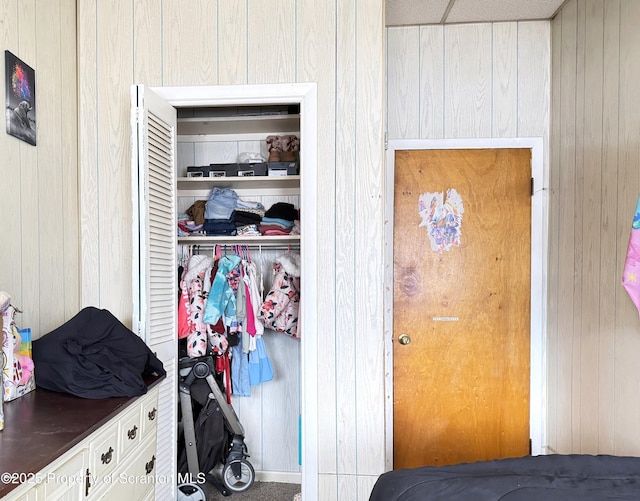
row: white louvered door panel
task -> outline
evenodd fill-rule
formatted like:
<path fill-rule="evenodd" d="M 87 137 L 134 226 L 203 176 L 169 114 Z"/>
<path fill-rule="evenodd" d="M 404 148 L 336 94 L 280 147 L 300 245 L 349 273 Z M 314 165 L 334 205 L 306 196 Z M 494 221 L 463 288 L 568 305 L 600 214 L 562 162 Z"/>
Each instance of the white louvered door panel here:
<path fill-rule="evenodd" d="M 175 150 L 176 110 L 146 87 L 132 86 L 132 167 L 134 187 L 134 205 L 138 210 L 138 217 L 134 224 L 134 257 L 134 302 L 134 328 L 163 362 L 167 375 L 160 387 L 157 438 L 157 466 L 156 499 L 175 499 L 176 493 L 177 387 L 176 367 L 177 355 L 176 229 L 175 188 Z"/>

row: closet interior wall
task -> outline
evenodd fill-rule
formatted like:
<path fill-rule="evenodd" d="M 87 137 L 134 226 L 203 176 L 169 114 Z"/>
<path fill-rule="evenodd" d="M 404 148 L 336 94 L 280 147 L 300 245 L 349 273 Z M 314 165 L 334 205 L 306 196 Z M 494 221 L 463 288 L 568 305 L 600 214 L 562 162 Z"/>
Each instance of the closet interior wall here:
<path fill-rule="evenodd" d="M 251 397 L 232 397 L 232 404 L 245 430 L 245 440 L 250 456 L 249 460 L 260 478 L 296 482 L 300 482 L 299 447 L 299 418 L 301 411 L 301 386 L 300 341 L 265 328 L 263 337 L 274 374 L 273 380 L 251 388 Z M 183 136 L 177 135 L 176 167 L 178 179 L 187 177 L 187 166 L 200 166 L 215 163 L 235 163 L 239 154 L 245 152 L 267 154 L 265 137 L 239 140 L 218 136 Z M 273 246 L 250 243 L 245 245 L 262 276 L 264 295 L 268 292 L 271 285 L 273 260 L 286 252 L 300 252 L 299 244 Z M 300 195 L 286 190 L 281 194 L 272 188 L 265 190 L 254 188 L 233 188 L 242 200 L 261 202 L 267 210 L 275 202 L 289 202 L 299 209 Z M 209 190 L 177 190 L 177 213 L 183 213 L 198 200 L 207 200 Z M 215 242 L 193 245 L 190 252 L 213 255 L 215 251 Z M 222 252 L 235 253 L 233 239 L 228 244 L 220 243 Z"/>

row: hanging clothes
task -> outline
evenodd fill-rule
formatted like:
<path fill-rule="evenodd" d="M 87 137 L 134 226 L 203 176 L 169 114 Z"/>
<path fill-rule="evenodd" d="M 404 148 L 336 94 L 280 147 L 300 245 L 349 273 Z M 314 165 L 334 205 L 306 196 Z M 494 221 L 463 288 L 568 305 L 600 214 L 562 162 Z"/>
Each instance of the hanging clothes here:
<path fill-rule="evenodd" d="M 207 256 L 201 255 L 193 255 L 189 260 L 181 282 L 181 301 L 179 314 L 187 315 L 186 324 L 189 328 L 186 336 L 187 340 L 187 352 L 190 357 L 203 356 L 207 353 L 207 328 L 203 319 L 206 297 L 203 292 L 205 278 L 207 270 L 211 268 L 213 264 L 213 259 Z M 185 326 L 184 320 L 179 322 L 179 325 Z M 185 297 L 188 297 L 188 305 L 184 301 Z M 184 337 L 184 331 L 180 334 Z"/>
<path fill-rule="evenodd" d="M 250 261 L 245 261 L 245 272 L 244 279 L 248 289 L 248 297 L 250 298 L 252 314 L 253 314 L 253 327 L 255 328 L 255 332 L 248 331 L 249 333 L 255 336 L 261 336 L 264 331 L 264 327 L 259 318 L 260 307 L 263 301 L 262 294 L 262 281 L 255 263 L 249 260 Z"/>
<path fill-rule="evenodd" d="M 255 336 L 256 332 L 255 323 L 255 312 L 250 290 L 246 267 L 246 261 L 243 261 L 242 269 L 243 277 L 242 286 L 244 290 L 245 312 L 245 317 L 243 323 L 242 335 L 243 347 L 243 353 L 247 354 L 251 351 L 255 350 Z"/>
<path fill-rule="evenodd" d="M 180 282 L 178 309 L 179 338 L 187 338 L 187 355 L 191 357 L 204 356 L 212 351 L 217 355 L 216 364 L 222 361 L 226 362 L 219 370 L 225 373 L 228 400 L 231 394 L 238 396 L 250 396 L 251 387 L 273 379 L 273 372 L 262 335 L 265 329 L 260 316 L 262 301 L 262 282 L 257 265 L 250 259 L 248 249 L 240 247 L 235 248 L 238 254 L 222 254 L 218 245 L 214 258 L 189 252 L 189 259 L 182 258 L 183 271 Z M 300 266 L 290 264 L 297 261 L 296 255 L 287 254 L 276 260 L 276 267 L 288 271 L 287 277 L 300 275 L 294 270 Z M 286 305 L 280 300 L 270 299 L 275 304 L 279 304 L 287 311 Z M 287 313 L 281 313 L 283 319 L 292 316 Z M 288 332 L 296 332 L 287 326 Z"/>
<path fill-rule="evenodd" d="M 189 316 L 189 297 L 187 288 L 184 284 L 183 280 L 188 264 L 189 259 L 191 256 L 191 246 L 181 245 L 178 248 L 177 256 L 178 262 L 178 309 L 177 314 L 178 338 L 182 339 L 186 338 L 191 330 L 191 322 Z"/>
<path fill-rule="evenodd" d="M 234 396 L 251 397 L 249 371 L 249 362 L 247 356 L 242 353 L 242 343 L 239 344 L 232 347 L 231 368 L 231 374 L 233 394 Z"/>
<path fill-rule="evenodd" d="M 273 377 L 273 372 L 271 364 L 266 351 L 266 346 L 262 337 L 261 336 L 256 339 L 256 350 L 251 351 L 249 354 L 248 366 L 250 386 L 257 386 L 264 382 L 272 381 Z"/>
<path fill-rule="evenodd" d="M 297 330 L 300 295 L 300 255 L 294 252 L 290 252 L 275 259 L 273 265 L 273 282 L 270 290 L 260 308 L 259 317 L 264 326 L 287 335 L 293 338 L 300 338 Z"/>
<path fill-rule="evenodd" d="M 178 321 L 178 325 L 182 329 L 178 334 L 187 338 L 187 356 L 196 357 L 207 355 L 209 348 L 219 354 L 225 353 L 229 345 L 225 335 L 213 330 L 210 324 L 204 317 L 211 284 L 211 274 L 214 263 L 213 258 L 203 255 L 193 255 L 189 260 L 181 282 L 181 292 L 178 315 L 182 315 L 183 319 Z M 185 337 L 185 326 L 188 326 L 188 331 Z"/>
<path fill-rule="evenodd" d="M 219 260 L 218 267 L 205 309 L 204 320 L 210 324 L 216 324 L 224 313 L 226 320 L 225 324 L 230 325 L 231 320 L 235 317 L 235 303 L 236 305 L 235 293 L 229 283 L 227 276 L 231 271 L 237 267 L 241 260 L 240 256 L 234 255 L 223 255 Z"/>

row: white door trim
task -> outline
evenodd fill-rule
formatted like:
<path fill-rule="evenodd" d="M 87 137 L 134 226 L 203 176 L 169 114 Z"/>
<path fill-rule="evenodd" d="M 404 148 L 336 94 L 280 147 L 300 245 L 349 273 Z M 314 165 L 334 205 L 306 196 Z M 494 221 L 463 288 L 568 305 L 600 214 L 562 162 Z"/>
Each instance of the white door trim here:
<path fill-rule="evenodd" d="M 301 274 L 304 278 L 304 300 L 300 304 L 300 327 L 304 333 L 301 337 L 301 401 L 302 419 L 301 442 L 302 468 L 302 495 L 305 501 L 316 501 L 318 491 L 318 465 L 317 420 L 318 392 L 317 303 L 317 279 L 319 275 L 317 253 L 317 225 L 315 216 L 318 212 L 316 189 L 318 185 L 317 178 L 317 83 L 304 83 L 167 87 L 152 87 L 153 91 L 172 105 L 178 107 L 217 106 L 234 105 L 300 104 L 300 132 L 304 147 L 300 151 L 301 172 L 300 185 L 301 226 L 305 229 L 301 235 Z"/>
<path fill-rule="evenodd" d="M 385 464 L 387 471 L 393 468 L 393 283 L 393 242 L 394 178 L 395 152 L 399 150 L 530 148 L 532 153 L 532 175 L 534 179 L 534 190 L 532 198 L 531 234 L 531 355 L 530 420 L 530 432 L 532 455 L 539 455 L 543 453 L 546 439 L 546 341 L 548 237 L 548 187 L 545 183 L 549 176 L 544 176 L 543 141 L 541 137 L 523 138 L 452 139 L 416 140 L 390 140 L 387 147 L 386 160 L 385 195 L 385 220 L 391 222 L 385 226 L 384 243 L 385 277 L 384 308 L 385 314 L 384 325 L 385 347 L 385 386 L 386 448 Z"/>

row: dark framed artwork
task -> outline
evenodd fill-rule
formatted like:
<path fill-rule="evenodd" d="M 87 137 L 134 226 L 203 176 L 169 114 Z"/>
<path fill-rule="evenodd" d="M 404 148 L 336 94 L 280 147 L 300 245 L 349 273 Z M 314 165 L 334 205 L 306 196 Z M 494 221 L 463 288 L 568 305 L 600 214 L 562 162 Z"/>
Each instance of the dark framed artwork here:
<path fill-rule="evenodd" d="M 36 114 L 35 81 L 35 70 L 29 66 L 9 51 L 5 49 L 5 74 L 6 96 L 6 132 L 32 145 L 36 146 Z"/>

